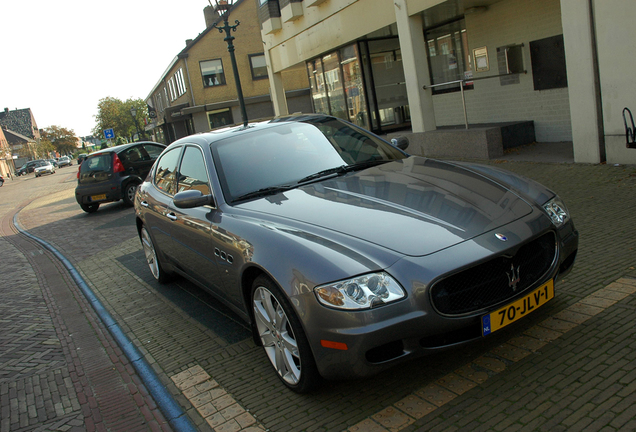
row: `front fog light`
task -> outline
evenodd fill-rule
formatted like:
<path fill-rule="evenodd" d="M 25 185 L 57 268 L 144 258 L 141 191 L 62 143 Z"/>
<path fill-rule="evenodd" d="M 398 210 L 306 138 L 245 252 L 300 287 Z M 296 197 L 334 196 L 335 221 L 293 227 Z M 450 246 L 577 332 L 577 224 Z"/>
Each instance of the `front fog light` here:
<path fill-rule="evenodd" d="M 324 305 L 341 309 L 365 309 L 378 306 L 398 300 L 407 296 L 396 280 L 386 273 L 382 272 L 365 275 L 350 279 L 316 287 L 314 290 L 317 295 L 318 300 Z"/>
<path fill-rule="evenodd" d="M 559 197 L 555 197 L 542 206 L 556 227 L 559 227 L 569 220 L 569 213 L 566 206 L 563 202 Z"/>

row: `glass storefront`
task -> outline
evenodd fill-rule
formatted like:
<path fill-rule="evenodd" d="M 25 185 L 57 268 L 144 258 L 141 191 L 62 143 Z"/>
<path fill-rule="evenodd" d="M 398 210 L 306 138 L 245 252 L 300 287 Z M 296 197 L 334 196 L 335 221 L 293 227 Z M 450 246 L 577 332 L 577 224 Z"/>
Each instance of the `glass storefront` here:
<path fill-rule="evenodd" d="M 392 37 L 356 43 L 324 55 L 307 63 L 308 73 L 315 112 L 333 115 L 375 132 L 381 132 L 410 126 L 410 114 L 398 38 Z"/>
<path fill-rule="evenodd" d="M 465 27 L 465 21 L 462 19 L 431 29 L 427 29 L 425 33 L 425 37 L 428 48 L 429 63 L 431 74 L 431 79 L 433 84 L 439 84 L 464 79 L 470 79 L 472 76 L 472 66 L 471 57 L 468 52 L 467 34 Z M 433 94 L 459 90 L 459 83 L 436 87 Z M 466 89 L 472 88 L 472 85 L 464 84 Z"/>

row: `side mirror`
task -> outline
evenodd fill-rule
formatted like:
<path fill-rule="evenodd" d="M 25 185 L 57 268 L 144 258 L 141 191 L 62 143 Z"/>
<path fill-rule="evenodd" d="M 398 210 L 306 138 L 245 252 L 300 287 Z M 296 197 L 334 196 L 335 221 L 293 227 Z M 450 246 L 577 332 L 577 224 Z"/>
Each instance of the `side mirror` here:
<path fill-rule="evenodd" d="M 214 201 L 212 195 L 203 195 L 201 191 L 197 190 L 188 190 L 176 194 L 173 199 L 174 205 L 178 208 L 185 208 L 183 209 L 199 207 L 206 205 L 213 205 Z"/>
<path fill-rule="evenodd" d="M 409 146 L 409 142 L 408 138 L 401 136 L 402 137 L 398 137 L 391 139 L 391 143 L 396 147 L 402 150 L 406 150 Z"/>

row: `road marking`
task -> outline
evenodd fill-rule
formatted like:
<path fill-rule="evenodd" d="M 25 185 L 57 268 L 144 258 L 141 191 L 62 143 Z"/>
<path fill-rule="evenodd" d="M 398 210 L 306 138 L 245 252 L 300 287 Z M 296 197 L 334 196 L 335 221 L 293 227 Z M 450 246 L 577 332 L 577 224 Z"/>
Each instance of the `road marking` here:
<path fill-rule="evenodd" d="M 628 278 L 621 278 L 616 281 L 584 298 L 549 318 L 525 331 L 522 335 L 515 337 L 483 356 L 445 376 L 415 391 L 410 395 L 349 428 L 347 432 L 395 432 L 404 428 L 487 380 L 490 376 L 503 372 L 507 366 L 500 358 L 515 362 L 522 359 L 623 299 L 636 292 L 636 279 Z M 489 370 L 490 374 L 483 370 Z"/>
<path fill-rule="evenodd" d="M 170 377 L 177 387 L 196 409 L 199 413 L 216 432 L 238 431 L 249 432 L 261 432 L 266 429 L 229 394 L 200 366 L 197 365 Z"/>

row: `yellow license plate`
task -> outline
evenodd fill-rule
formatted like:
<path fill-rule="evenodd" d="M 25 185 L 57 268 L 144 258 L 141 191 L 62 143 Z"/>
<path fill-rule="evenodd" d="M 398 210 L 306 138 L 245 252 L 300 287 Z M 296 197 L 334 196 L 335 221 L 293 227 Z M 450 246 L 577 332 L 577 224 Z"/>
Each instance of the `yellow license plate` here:
<path fill-rule="evenodd" d="M 529 294 L 518 300 L 482 317 L 482 334 L 485 336 L 502 328 L 522 318 L 532 312 L 546 303 L 554 297 L 554 283 L 551 279 L 547 283 L 536 289 Z"/>
<path fill-rule="evenodd" d="M 96 201 L 105 200 L 106 198 L 106 194 L 103 194 L 99 195 L 91 196 L 91 201 Z"/>

